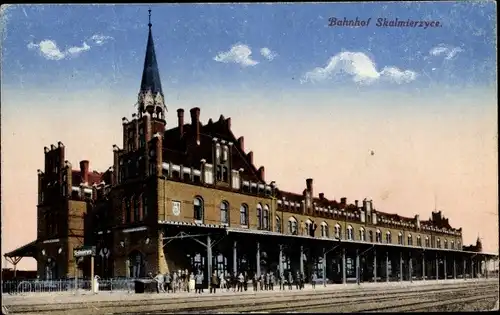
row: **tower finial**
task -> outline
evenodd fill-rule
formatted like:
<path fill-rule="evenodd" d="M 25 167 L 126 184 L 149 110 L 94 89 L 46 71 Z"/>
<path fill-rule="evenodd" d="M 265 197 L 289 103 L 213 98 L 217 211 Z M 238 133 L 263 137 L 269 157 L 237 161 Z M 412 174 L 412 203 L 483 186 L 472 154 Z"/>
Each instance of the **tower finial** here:
<path fill-rule="evenodd" d="M 151 9 L 148 10 L 149 15 L 148 18 L 149 16 L 149 20 L 148 27 L 151 28 L 152 27 L 151 20 Z"/>

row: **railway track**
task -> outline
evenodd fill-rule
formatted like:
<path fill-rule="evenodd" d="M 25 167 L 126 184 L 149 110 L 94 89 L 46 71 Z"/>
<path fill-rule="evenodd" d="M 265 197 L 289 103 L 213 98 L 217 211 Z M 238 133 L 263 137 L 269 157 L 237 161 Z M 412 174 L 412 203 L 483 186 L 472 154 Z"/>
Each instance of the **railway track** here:
<path fill-rule="evenodd" d="M 415 299 L 422 296 L 435 296 L 441 292 L 469 292 L 473 290 L 477 292 L 488 292 L 497 291 L 499 286 L 495 283 L 484 283 L 450 284 L 443 287 L 436 286 L 429 288 L 424 287 L 394 288 L 369 288 L 332 291 L 275 291 L 275 293 L 257 293 L 212 295 L 181 297 L 132 300 L 90 302 L 55 304 L 23 305 L 14 305 L 10 307 L 10 313 L 62 314 L 114 314 L 139 313 L 143 314 L 168 313 L 205 313 L 228 312 L 274 312 L 303 311 L 327 309 L 331 312 L 336 307 L 344 307 L 355 302 L 357 306 L 361 300 L 365 306 L 382 301 L 391 301 L 395 299 Z"/>
<path fill-rule="evenodd" d="M 384 311 L 400 305 L 405 301 L 421 300 L 419 299 L 440 296 L 439 301 L 444 301 L 452 295 L 470 296 L 470 288 L 446 289 L 440 289 L 424 290 L 417 292 L 379 293 L 376 297 L 372 294 L 360 295 L 356 296 L 338 297 L 326 299 L 318 299 L 314 297 L 310 297 L 307 302 L 296 300 L 291 300 L 275 301 L 274 305 L 261 304 L 257 300 L 253 306 L 242 306 L 230 308 L 227 307 L 223 308 L 218 307 L 215 309 L 204 311 L 198 311 L 201 313 L 212 313 L 216 312 L 221 313 L 230 312 L 250 313 L 261 312 L 283 313 L 292 312 L 339 312 L 339 310 L 350 312 L 362 312 L 369 311 L 374 304 L 383 305 L 389 303 L 387 307 L 378 307 L 375 311 Z M 491 294 L 492 291 L 498 290 L 498 286 L 491 285 L 490 287 L 486 287 L 475 290 L 474 295 Z M 414 306 L 413 303 L 408 306 Z"/>

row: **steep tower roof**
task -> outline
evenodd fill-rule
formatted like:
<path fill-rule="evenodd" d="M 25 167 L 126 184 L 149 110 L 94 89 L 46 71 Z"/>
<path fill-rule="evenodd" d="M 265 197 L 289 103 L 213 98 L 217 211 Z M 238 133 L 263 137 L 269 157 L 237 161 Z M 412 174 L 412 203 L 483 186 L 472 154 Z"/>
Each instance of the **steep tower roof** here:
<path fill-rule="evenodd" d="M 152 26 L 151 21 L 151 10 L 149 10 L 148 37 L 145 58 L 142 77 L 138 100 L 139 117 L 146 111 L 151 115 L 156 114 L 156 118 L 164 119 L 164 115 L 167 110 L 165 105 L 158 66 L 151 29 Z"/>
<path fill-rule="evenodd" d="M 148 92 L 150 89 L 153 94 L 159 93 L 163 94 L 161 83 L 155 51 L 151 28 L 152 26 L 151 22 L 148 23 L 149 30 L 143 71 L 141 84 L 140 88 L 140 92 Z"/>

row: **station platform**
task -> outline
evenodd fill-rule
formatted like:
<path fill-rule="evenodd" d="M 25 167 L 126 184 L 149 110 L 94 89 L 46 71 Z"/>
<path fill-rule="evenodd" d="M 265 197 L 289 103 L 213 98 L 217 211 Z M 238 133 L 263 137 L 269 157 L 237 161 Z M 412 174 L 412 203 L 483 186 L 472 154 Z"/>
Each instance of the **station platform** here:
<path fill-rule="evenodd" d="M 312 285 L 305 285 L 304 289 L 298 291 L 294 285 L 292 290 L 279 290 L 279 287 L 275 287 L 273 291 L 255 291 L 250 287 L 247 291 L 237 292 L 217 289 L 217 293 L 211 294 L 205 289 L 203 294 L 197 294 L 193 292 L 163 293 L 154 293 L 136 294 L 132 292 L 120 291 L 91 293 L 90 291 L 80 291 L 76 292 L 72 291 L 39 293 L 28 293 L 13 295 L 2 295 L 3 305 L 30 305 L 52 303 L 79 303 L 98 302 L 127 301 L 145 301 L 153 299 L 180 299 L 190 297 L 202 297 L 245 296 L 249 295 L 268 296 L 279 296 L 296 293 L 303 292 L 304 294 L 316 292 L 329 292 L 368 290 L 378 288 L 382 289 L 387 288 L 395 289 L 402 288 L 407 288 L 410 290 L 418 290 L 423 287 L 430 288 L 456 284 L 469 285 L 476 285 L 482 283 L 498 283 L 498 278 L 490 278 L 488 279 L 461 279 L 417 281 L 362 283 L 358 285 L 354 283 L 342 284 L 317 285 L 313 290 Z"/>

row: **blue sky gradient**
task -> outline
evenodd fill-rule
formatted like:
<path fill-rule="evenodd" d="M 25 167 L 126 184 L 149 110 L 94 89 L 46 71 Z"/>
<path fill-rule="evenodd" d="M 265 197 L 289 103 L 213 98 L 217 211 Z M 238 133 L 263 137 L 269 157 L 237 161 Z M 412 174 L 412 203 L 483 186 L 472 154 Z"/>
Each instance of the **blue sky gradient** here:
<path fill-rule="evenodd" d="M 292 4 L 221 5 L 213 4 L 187 5 L 175 4 L 151 6 L 154 37 L 162 81 L 167 88 L 206 86 L 221 87 L 249 86 L 256 87 L 298 89 L 348 87 L 353 82 L 342 77 L 319 82 L 301 84 L 300 78 L 308 71 L 326 65 L 330 57 L 344 51 L 364 53 L 376 63 L 378 71 L 387 66 L 416 71 L 418 78 L 409 84 L 387 84 L 391 89 L 398 88 L 456 87 L 491 86 L 495 81 L 496 60 L 494 23 L 496 6 L 493 2 L 478 3 L 413 3 L 372 3 Z M 25 87 L 78 89 L 114 86 L 120 90 L 126 90 L 137 86 L 142 66 L 147 35 L 147 5 L 20 5 L 7 8 L 2 17 L 6 26 L 2 48 L 2 79 L 4 87 L 17 89 Z M 43 40 L 53 40 L 60 49 L 88 44 L 90 49 L 73 58 L 58 60 L 47 60 L 34 49 L 26 48 L 29 43 L 38 43 Z M 252 50 L 252 58 L 260 63 L 256 66 L 244 67 L 231 63 L 222 63 L 213 61 L 218 52 L 227 51 L 236 43 L 248 45 Z M 444 27 L 423 29 L 419 28 L 377 28 L 374 21 L 377 17 L 439 21 Z M 330 16 L 363 19 L 372 18 L 371 25 L 365 28 L 327 27 Z M 448 61 L 444 54 L 432 57 L 428 51 L 441 44 L 462 50 Z M 90 37 L 97 34 L 114 38 L 101 46 L 93 45 Z M 263 46 L 278 54 L 274 60 L 268 61 L 258 53 Z"/>

